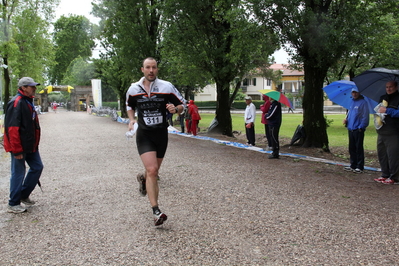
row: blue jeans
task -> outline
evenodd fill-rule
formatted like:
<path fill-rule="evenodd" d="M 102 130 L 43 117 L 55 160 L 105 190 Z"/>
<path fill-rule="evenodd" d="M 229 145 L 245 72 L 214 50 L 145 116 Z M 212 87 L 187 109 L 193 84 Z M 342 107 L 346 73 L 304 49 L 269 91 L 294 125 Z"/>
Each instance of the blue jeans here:
<path fill-rule="evenodd" d="M 24 159 L 15 159 L 11 153 L 11 167 L 10 190 L 10 194 L 9 205 L 12 206 L 19 205 L 22 199 L 27 199 L 38 183 L 40 177 L 43 169 L 43 164 L 38 150 L 36 152 L 24 154 Z M 31 167 L 25 177 L 26 167 L 25 162 Z"/>

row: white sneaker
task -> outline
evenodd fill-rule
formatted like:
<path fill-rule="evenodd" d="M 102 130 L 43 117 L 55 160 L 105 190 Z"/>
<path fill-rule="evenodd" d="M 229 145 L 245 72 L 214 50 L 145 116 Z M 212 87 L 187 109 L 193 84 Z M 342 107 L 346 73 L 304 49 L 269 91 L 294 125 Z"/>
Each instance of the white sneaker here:
<path fill-rule="evenodd" d="M 7 212 L 12 213 L 22 213 L 26 211 L 28 211 L 20 205 L 16 205 L 14 206 L 8 205 Z"/>
<path fill-rule="evenodd" d="M 359 174 L 364 172 L 358 168 L 357 168 L 353 170 L 353 172 Z"/>

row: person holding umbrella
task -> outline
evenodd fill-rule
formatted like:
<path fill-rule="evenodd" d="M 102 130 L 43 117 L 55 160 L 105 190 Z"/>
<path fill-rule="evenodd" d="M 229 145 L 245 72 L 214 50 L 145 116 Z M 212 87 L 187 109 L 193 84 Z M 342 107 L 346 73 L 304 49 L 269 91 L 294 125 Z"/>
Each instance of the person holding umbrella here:
<path fill-rule="evenodd" d="M 268 120 L 268 124 L 270 132 L 271 138 L 272 154 L 267 158 L 272 159 L 279 159 L 279 132 L 282 121 L 282 112 L 281 103 L 274 99 L 271 99 L 271 105 L 267 115 L 266 118 Z"/>
<path fill-rule="evenodd" d="M 399 102 L 398 81 L 390 81 L 386 83 L 386 94 L 380 97 L 380 103 L 387 101 L 387 107 L 380 106 L 377 113 L 386 113 L 383 126 L 377 130 L 378 135 L 377 140 L 377 149 L 378 157 L 382 173 L 381 177 L 374 179 L 374 181 L 390 185 L 395 184 L 399 184 L 399 152 L 398 154 L 399 146 Z"/>
<path fill-rule="evenodd" d="M 43 165 L 38 148 L 40 139 L 41 131 L 37 114 L 34 106 L 33 99 L 35 94 L 36 88 L 40 84 L 35 82 L 31 77 L 22 77 L 18 83 L 18 90 L 17 95 L 8 102 L 5 117 L 5 124 L 4 145 L 5 151 L 11 153 L 11 167 L 10 190 L 10 196 L 7 211 L 11 213 L 21 213 L 27 211 L 26 207 L 21 206 L 21 202 L 26 206 L 30 206 L 36 204 L 29 197 L 36 185 L 40 185 L 39 180 L 43 169 Z M 26 174 L 26 163 L 29 165 L 30 169 Z"/>
<path fill-rule="evenodd" d="M 356 173 L 362 173 L 364 169 L 364 133 L 366 129 L 369 124 L 369 113 L 367 103 L 364 98 L 359 92 L 357 87 L 353 87 L 351 91 L 352 99 L 352 103 L 350 107 L 346 117 L 342 123 L 347 127 L 348 131 L 349 145 L 350 162 L 350 166 L 345 167 L 344 170 L 349 171 Z"/>
<path fill-rule="evenodd" d="M 264 95 L 263 96 L 264 104 L 260 105 L 260 108 L 262 112 L 261 123 L 264 124 L 265 130 L 265 134 L 268 144 L 268 150 L 271 150 L 272 148 L 272 143 L 270 135 L 270 131 L 268 126 L 268 122 L 266 118 L 266 117 L 271 105 L 270 99 L 268 96 Z"/>

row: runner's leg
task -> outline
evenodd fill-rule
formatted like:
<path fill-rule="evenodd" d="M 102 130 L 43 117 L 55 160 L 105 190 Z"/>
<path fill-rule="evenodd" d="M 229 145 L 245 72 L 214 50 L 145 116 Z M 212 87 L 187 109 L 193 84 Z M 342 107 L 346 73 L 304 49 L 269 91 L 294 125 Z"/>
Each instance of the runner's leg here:
<path fill-rule="evenodd" d="M 158 199 L 159 189 L 157 180 L 158 174 L 163 158 L 156 158 L 156 153 L 155 151 L 151 151 L 142 154 L 141 159 L 143 163 L 146 170 L 146 187 L 149 200 L 152 207 L 157 206 L 158 206 Z"/>

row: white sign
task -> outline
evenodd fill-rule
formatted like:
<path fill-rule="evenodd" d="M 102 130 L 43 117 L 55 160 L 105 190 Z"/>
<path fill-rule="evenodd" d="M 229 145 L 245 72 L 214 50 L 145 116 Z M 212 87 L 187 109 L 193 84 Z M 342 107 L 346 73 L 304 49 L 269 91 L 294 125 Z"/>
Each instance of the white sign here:
<path fill-rule="evenodd" d="M 101 79 L 93 79 L 91 80 L 92 86 L 92 90 L 94 106 L 98 108 L 102 107 L 102 94 L 101 83 Z"/>

